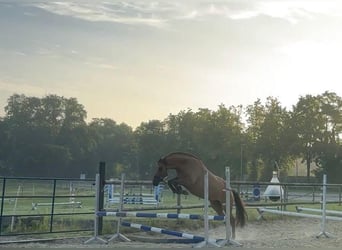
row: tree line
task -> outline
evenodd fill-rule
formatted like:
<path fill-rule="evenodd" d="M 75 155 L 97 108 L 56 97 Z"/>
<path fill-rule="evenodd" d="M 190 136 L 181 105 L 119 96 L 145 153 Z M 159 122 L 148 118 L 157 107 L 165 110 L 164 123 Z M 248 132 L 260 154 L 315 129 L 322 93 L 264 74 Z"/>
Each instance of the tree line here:
<path fill-rule="evenodd" d="M 230 166 L 232 180 L 268 181 L 275 167 L 285 176 L 297 158 L 307 165 L 307 177 L 314 171 L 310 167 L 315 163 L 314 175 L 320 178 L 323 173 L 327 173 L 330 182 L 340 183 L 342 175 L 342 149 L 340 137 L 342 130 L 342 98 L 335 93 L 327 91 L 321 94 L 301 96 L 291 110 L 287 110 L 275 97 L 268 97 L 264 103 L 259 99 L 252 104 L 245 107 L 241 105 L 227 107 L 221 103 L 216 110 L 201 108 L 195 111 L 190 109 L 182 110 L 177 114 L 170 114 L 163 120 L 152 120 L 142 123 L 135 129 L 124 123 L 120 123 L 108 118 L 96 118 L 86 123 L 87 113 L 83 105 L 78 102 L 76 98 L 67 98 L 55 95 L 47 95 L 41 98 L 28 96 L 21 94 L 14 94 L 8 98 L 4 117 L 0 117 L 0 176 L 69 177 L 79 177 L 81 172 L 90 178 L 94 177 L 100 161 L 106 162 L 108 176 L 118 177 L 124 171 L 128 178 L 150 179 L 155 170 L 157 160 L 171 151 L 182 151 L 192 153 L 200 157 L 210 170 L 223 177 L 225 166 Z"/>

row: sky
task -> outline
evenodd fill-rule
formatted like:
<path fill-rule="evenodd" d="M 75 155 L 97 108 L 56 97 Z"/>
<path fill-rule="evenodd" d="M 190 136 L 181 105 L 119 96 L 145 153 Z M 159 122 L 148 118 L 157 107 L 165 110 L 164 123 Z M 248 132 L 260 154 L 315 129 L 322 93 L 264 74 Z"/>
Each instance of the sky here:
<path fill-rule="evenodd" d="M 289 109 L 297 102 L 300 96 L 321 94 L 328 90 L 342 97 L 342 1 L 338 0 L 195 0 L 76 0 L 72 1 L 34 0 L 0 0 L 0 116 L 4 116 L 8 98 L 15 93 L 30 96 L 43 97 L 50 94 L 76 98 L 86 109 L 88 122 L 95 118 L 109 118 L 119 123 L 125 123 L 134 128 L 153 119 L 164 120 L 170 114 L 177 114 L 183 110 L 205 108 L 216 110 L 221 103 L 226 106 L 251 105 L 259 98 L 264 102 L 268 96 L 277 97 L 281 104 Z"/>

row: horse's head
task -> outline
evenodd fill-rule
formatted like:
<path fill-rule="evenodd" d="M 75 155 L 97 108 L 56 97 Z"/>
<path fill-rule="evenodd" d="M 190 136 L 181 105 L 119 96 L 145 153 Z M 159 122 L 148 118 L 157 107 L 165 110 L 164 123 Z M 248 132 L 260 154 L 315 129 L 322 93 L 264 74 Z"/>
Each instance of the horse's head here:
<path fill-rule="evenodd" d="M 158 164 L 157 170 L 155 174 L 154 175 L 153 180 L 153 184 L 154 186 L 158 186 L 161 181 L 166 181 L 166 180 L 168 176 L 167 169 L 166 165 L 167 165 L 166 159 L 165 158 L 161 158 L 158 162 L 157 164 Z"/>

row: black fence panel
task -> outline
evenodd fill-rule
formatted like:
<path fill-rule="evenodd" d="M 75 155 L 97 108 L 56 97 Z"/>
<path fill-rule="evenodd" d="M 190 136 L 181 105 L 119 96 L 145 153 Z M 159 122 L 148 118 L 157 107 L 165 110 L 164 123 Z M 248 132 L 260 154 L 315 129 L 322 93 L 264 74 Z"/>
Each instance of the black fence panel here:
<path fill-rule="evenodd" d="M 95 200 L 95 188 L 93 179 L 34 178 L 20 177 L 0 177 L 0 203 L 0 236 L 53 233 L 68 232 L 93 231 L 94 208 Z"/>

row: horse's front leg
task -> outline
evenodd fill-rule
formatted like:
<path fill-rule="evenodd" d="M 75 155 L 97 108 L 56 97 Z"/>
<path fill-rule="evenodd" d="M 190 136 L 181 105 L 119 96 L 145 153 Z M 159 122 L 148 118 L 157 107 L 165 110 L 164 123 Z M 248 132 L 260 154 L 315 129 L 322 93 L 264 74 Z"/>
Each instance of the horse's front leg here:
<path fill-rule="evenodd" d="M 175 179 L 170 179 L 172 180 L 168 180 L 167 183 L 169 187 L 173 193 L 177 193 L 178 191 L 176 186 L 173 180 Z"/>
<path fill-rule="evenodd" d="M 170 188 L 173 192 L 174 193 L 188 195 L 188 192 L 182 189 L 182 186 L 178 183 L 178 179 L 176 176 L 175 178 L 168 180 L 167 183 Z"/>

